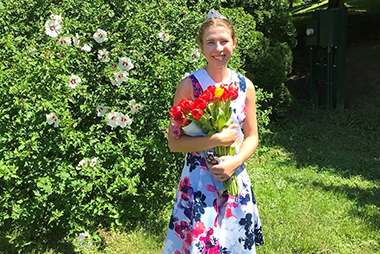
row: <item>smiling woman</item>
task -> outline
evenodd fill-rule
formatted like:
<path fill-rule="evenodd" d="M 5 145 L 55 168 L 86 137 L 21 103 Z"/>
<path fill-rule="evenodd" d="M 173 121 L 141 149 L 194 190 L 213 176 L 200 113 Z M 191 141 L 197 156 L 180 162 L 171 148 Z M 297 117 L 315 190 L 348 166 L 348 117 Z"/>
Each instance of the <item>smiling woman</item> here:
<path fill-rule="evenodd" d="M 221 98 L 229 84 L 236 83 L 236 94 L 233 101 L 227 106 L 229 110 L 220 110 L 220 107 L 214 107 L 229 118 L 218 128 L 219 132 L 206 133 L 201 126 L 196 125 L 198 119 L 193 114 L 194 122 L 188 123 L 181 112 L 178 118 L 172 111 L 170 115 L 180 121 L 183 132 L 168 136 L 168 141 L 170 149 L 175 152 L 186 152 L 185 161 L 170 220 L 163 254 L 182 253 L 238 253 L 251 254 L 256 253 L 255 246 L 264 244 L 258 210 L 248 173 L 244 166 L 244 161 L 254 153 L 258 144 L 258 133 L 256 113 L 256 102 L 255 89 L 251 81 L 242 75 L 228 68 L 228 64 L 236 45 L 236 39 L 234 29 L 230 21 L 216 11 L 211 10 L 202 24 L 198 36 L 200 47 L 207 61 L 207 65 L 185 78 L 179 83 L 174 98 L 174 105 L 180 105 L 184 101 L 189 102 L 188 98 L 195 99 L 191 110 L 195 110 L 198 102 L 205 104 L 202 110 L 208 106 L 204 97 L 204 91 L 212 90 L 211 94 L 217 98 Z M 206 163 L 209 154 L 217 151 L 221 147 L 235 147 L 231 154 L 225 154 L 214 161 L 219 162 L 213 165 Z M 226 182 L 233 182 L 236 188 L 224 188 Z M 175 126 L 170 125 L 171 134 Z M 179 106 L 173 107 L 178 112 Z M 223 113 L 228 111 L 232 114 Z"/>

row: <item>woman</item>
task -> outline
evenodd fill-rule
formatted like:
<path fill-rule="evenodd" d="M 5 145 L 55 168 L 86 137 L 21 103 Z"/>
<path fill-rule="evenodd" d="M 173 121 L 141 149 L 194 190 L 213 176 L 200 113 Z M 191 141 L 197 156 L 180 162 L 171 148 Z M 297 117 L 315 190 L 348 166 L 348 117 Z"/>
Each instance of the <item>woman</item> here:
<path fill-rule="evenodd" d="M 237 43 L 233 26 L 230 21 L 216 11 L 211 10 L 202 24 L 199 31 L 198 38 L 200 47 L 208 62 L 207 66 L 193 73 L 179 83 L 174 98 L 174 105 L 186 98 L 196 99 L 210 85 L 230 84 L 235 81 L 239 87 L 239 97 L 230 104 L 233 111 L 232 119 L 234 124 L 211 136 L 192 136 L 189 127 L 183 127 L 184 132 L 179 138 L 169 134 L 168 140 L 169 148 L 174 152 L 187 152 L 185 162 L 170 221 L 163 254 L 196 253 L 255 253 L 255 245 L 263 245 L 263 240 L 259 216 L 248 173 L 243 164 L 254 152 L 258 144 L 258 134 L 255 99 L 255 90 L 252 82 L 243 76 L 228 68 L 228 62 Z M 231 146 L 233 143 L 236 147 L 236 154 L 232 156 L 226 156 L 220 157 L 220 162 L 216 165 L 207 164 L 205 158 L 206 151 L 218 146 Z M 236 172 L 240 192 L 238 196 L 228 195 L 227 191 L 222 192 L 223 182 L 229 179 Z M 242 131 L 241 126 L 244 130 L 244 136 Z"/>

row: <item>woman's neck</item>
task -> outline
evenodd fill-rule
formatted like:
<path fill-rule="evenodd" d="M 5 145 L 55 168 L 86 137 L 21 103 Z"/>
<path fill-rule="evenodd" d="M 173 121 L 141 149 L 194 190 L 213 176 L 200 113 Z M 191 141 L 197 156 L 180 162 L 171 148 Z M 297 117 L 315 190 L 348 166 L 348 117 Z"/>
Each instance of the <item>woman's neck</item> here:
<path fill-rule="evenodd" d="M 213 80 L 216 83 L 222 83 L 228 81 L 230 78 L 230 74 L 228 68 L 226 67 L 216 69 L 214 68 L 210 68 L 208 65 L 204 68 L 208 74 Z"/>

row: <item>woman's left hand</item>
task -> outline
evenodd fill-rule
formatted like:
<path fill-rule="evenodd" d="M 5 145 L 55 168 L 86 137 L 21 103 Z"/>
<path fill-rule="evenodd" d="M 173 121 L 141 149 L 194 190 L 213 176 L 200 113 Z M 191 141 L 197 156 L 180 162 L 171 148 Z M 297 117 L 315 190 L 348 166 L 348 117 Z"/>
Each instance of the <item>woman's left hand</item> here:
<path fill-rule="evenodd" d="M 233 174 L 237 168 L 242 164 L 238 161 L 236 156 L 221 156 L 223 157 L 219 157 L 220 161 L 219 164 L 214 165 L 208 164 L 207 164 L 212 174 L 217 180 L 221 181 L 225 181 L 229 179 Z"/>

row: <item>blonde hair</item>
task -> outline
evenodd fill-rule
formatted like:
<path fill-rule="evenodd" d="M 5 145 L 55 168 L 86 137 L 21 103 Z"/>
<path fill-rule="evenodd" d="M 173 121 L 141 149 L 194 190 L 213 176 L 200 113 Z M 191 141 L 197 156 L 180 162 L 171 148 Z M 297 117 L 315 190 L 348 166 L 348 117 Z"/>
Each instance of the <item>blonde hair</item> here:
<path fill-rule="evenodd" d="M 228 19 L 212 18 L 208 18 L 202 23 L 198 31 L 198 38 L 197 36 L 198 43 L 203 43 L 203 37 L 205 30 L 211 27 L 224 27 L 229 29 L 230 31 L 231 36 L 232 40 L 236 40 L 234 28 L 232 23 Z"/>

